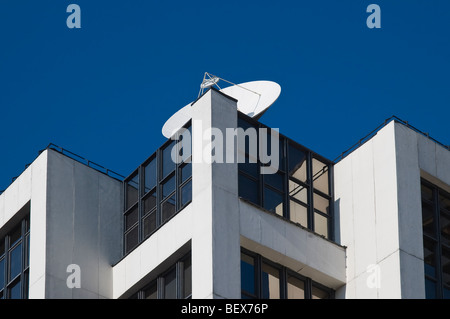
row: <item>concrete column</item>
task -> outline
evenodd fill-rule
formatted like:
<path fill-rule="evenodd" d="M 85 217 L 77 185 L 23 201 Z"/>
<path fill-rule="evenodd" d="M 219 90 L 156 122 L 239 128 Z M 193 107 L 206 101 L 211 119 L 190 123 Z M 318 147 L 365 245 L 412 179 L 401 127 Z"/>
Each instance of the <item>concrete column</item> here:
<path fill-rule="evenodd" d="M 192 253 L 192 298 L 240 298 L 240 251 L 239 228 L 239 208 L 237 188 L 238 182 L 238 170 L 237 163 L 220 163 L 220 159 L 213 157 L 223 151 L 223 162 L 226 158 L 226 153 L 234 149 L 226 149 L 225 133 L 227 128 L 237 128 L 237 105 L 235 100 L 212 88 L 192 105 L 193 110 L 192 121 L 193 167 L 193 218 Z M 222 138 L 217 132 L 223 133 L 223 148 L 215 150 L 214 156 L 209 148 L 213 140 Z M 215 127 L 218 131 L 210 131 Z"/>

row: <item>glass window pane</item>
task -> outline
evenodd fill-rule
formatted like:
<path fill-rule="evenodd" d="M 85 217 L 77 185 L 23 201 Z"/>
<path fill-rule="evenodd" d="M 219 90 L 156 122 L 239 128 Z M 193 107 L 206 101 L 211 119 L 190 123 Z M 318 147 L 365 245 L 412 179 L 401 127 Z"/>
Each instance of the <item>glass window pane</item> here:
<path fill-rule="evenodd" d="M 430 277 L 435 278 L 436 276 L 436 260 L 435 256 L 436 245 L 433 241 L 428 239 L 424 237 L 423 241 L 424 243 L 424 262 L 425 274 Z"/>
<path fill-rule="evenodd" d="M 259 174 L 259 166 L 257 162 L 257 159 L 254 159 L 254 162 L 250 162 L 250 160 L 248 156 L 246 156 L 245 159 L 245 163 L 239 163 L 238 165 L 238 169 L 253 177 L 258 178 Z"/>
<path fill-rule="evenodd" d="M 441 213 L 440 216 L 441 236 L 441 241 L 442 243 L 447 245 L 450 246 L 450 216 L 444 213 Z"/>
<path fill-rule="evenodd" d="M 191 258 L 188 258 L 188 259 L 184 261 L 184 293 L 183 297 L 186 298 L 192 294 L 192 281 Z"/>
<path fill-rule="evenodd" d="M 254 258 L 243 253 L 241 253 L 241 288 L 242 292 L 245 292 L 252 295 L 255 295 L 255 269 Z"/>
<path fill-rule="evenodd" d="M 0 238 L 0 258 L 5 252 L 5 238 Z"/>
<path fill-rule="evenodd" d="M 125 215 L 125 230 L 127 230 L 131 228 L 134 224 L 138 222 L 139 215 L 138 212 L 138 208 L 137 204 L 135 208 L 134 208 Z"/>
<path fill-rule="evenodd" d="M 176 273 L 174 268 L 173 270 L 168 273 L 164 278 L 164 284 L 165 288 L 164 293 L 164 298 L 167 299 L 176 299 Z"/>
<path fill-rule="evenodd" d="M 422 198 L 423 198 L 429 201 L 433 201 L 433 190 L 427 186 L 423 184 L 421 186 L 421 190 Z"/>
<path fill-rule="evenodd" d="M 9 259 L 10 257 L 9 264 L 9 269 L 10 275 L 9 279 L 10 281 L 22 272 L 22 243 L 20 243 L 11 251 L 10 252 Z"/>
<path fill-rule="evenodd" d="M 447 247 L 442 247 L 442 255 L 441 259 L 442 271 L 442 280 L 445 285 L 450 286 L 450 249 L 445 248 Z"/>
<path fill-rule="evenodd" d="M 21 283 L 19 279 L 18 281 L 11 286 L 8 290 L 9 290 L 9 298 L 12 299 L 21 299 L 21 287 L 20 289 Z"/>
<path fill-rule="evenodd" d="M 175 191 L 175 176 L 171 176 L 162 186 L 162 191 L 163 199 L 170 195 L 171 193 Z"/>
<path fill-rule="evenodd" d="M 283 195 L 270 189 L 266 187 L 264 189 L 264 208 L 268 210 L 281 216 L 283 216 L 283 199 L 284 201 Z"/>
<path fill-rule="evenodd" d="M 312 299 L 329 299 L 330 297 L 329 293 L 328 292 L 321 289 L 317 287 L 313 286 L 312 287 Z"/>
<path fill-rule="evenodd" d="M 0 290 L 2 290 L 4 288 L 5 284 L 5 259 L 1 259 L 3 260 L 0 260 Z"/>
<path fill-rule="evenodd" d="M 289 299 L 305 299 L 305 292 L 304 281 L 292 276 L 289 276 L 287 282 L 287 292 L 288 296 L 286 297 Z"/>
<path fill-rule="evenodd" d="M 186 164 L 181 168 L 181 183 L 183 183 L 192 176 L 192 164 L 190 163 Z"/>
<path fill-rule="evenodd" d="M 328 233 L 328 218 L 321 215 L 317 213 L 314 213 L 314 230 L 317 234 L 322 235 L 326 238 L 328 238 L 329 234 Z"/>
<path fill-rule="evenodd" d="M 445 287 L 444 285 L 443 292 L 443 299 L 450 299 L 450 287 Z"/>
<path fill-rule="evenodd" d="M 17 226 L 11 231 L 10 236 L 10 243 L 9 247 L 13 246 L 19 239 L 20 241 L 21 235 L 21 224 L 20 222 L 18 226 Z"/>
<path fill-rule="evenodd" d="M 128 252 L 132 250 L 133 248 L 137 246 L 138 242 L 138 228 L 136 225 L 134 228 L 125 235 L 125 242 L 126 252 Z"/>
<path fill-rule="evenodd" d="M 426 299 L 436 299 L 436 282 L 432 280 L 426 278 L 425 281 L 425 287 Z"/>
<path fill-rule="evenodd" d="M 27 215 L 25 219 L 25 232 L 29 231 L 30 229 L 30 215 Z"/>
<path fill-rule="evenodd" d="M 306 204 L 308 204 L 308 188 L 295 182 L 291 180 L 289 182 L 289 195 Z"/>
<path fill-rule="evenodd" d="M 280 299 L 280 273 L 279 269 L 273 267 L 265 263 L 262 263 L 262 283 L 261 281 L 262 289 L 262 299 Z"/>
<path fill-rule="evenodd" d="M 127 209 L 134 205 L 138 200 L 139 179 L 139 174 L 136 174 L 131 180 L 127 182 L 127 194 L 126 199 L 127 197 L 127 202 L 126 209 Z"/>
<path fill-rule="evenodd" d="M 154 192 L 153 192 L 146 197 L 143 202 L 144 206 L 144 214 L 146 214 L 154 209 L 155 209 L 157 201 L 156 195 L 156 191 Z"/>
<path fill-rule="evenodd" d="M 163 203 L 161 207 L 162 211 L 162 215 L 163 223 L 175 214 L 176 211 L 175 206 L 175 195 L 174 195 L 171 197 Z"/>
<path fill-rule="evenodd" d="M 308 208 L 292 200 L 290 200 L 290 220 L 296 223 L 298 223 L 305 227 L 308 227 L 307 217 L 308 215 Z"/>
<path fill-rule="evenodd" d="M 249 178 L 248 178 L 241 174 L 239 174 L 238 179 L 239 189 L 238 187 L 239 192 L 239 196 L 252 202 L 259 205 L 259 185 L 258 181 L 255 181 Z"/>
<path fill-rule="evenodd" d="M 288 162 L 289 168 L 289 176 L 292 176 L 301 181 L 307 183 L 307 154 L 294 146 L 290 144 L 288 149 L 289 155 L 288 159 L 289 163 Z"/>
<path fill-rule="evenodd" d="M 147 165 L 144 170 L 145 184 L 145 188 L 144 193 L 146 193 L 155 187 L 157 182 L 156 158 L 152 159 Z"/>
<path fill-rule="evenodd" d="M 156 228 L 157 227 L 156 216 L 156 210 L 155 210 L 143 219 L 143 227 L 144 237 L 146 237 L 152 233 Z"/>
<path fill-rule="evenodd" d="M 329 195 L 328 174 L 328 165 L 325 164 L 318 160 L 314 158 L 313 159 L 313 187 L 328 195 Z"/>
<path fill-rule="evenodd" d="M 25 268 L 29 266 L 30 249 L 30 235 L 29 232 L 27 236 L 26 234 L 26 238 L 25 240 L 26 244 L 25 253 Z"/>
<path fill-rule="evenodd" d="M 434 238 L 436 238 L 434 222 L 434 213 L 433 206 L 427 203 L 423 202 L 422 203 L 422 216 L 423 230 L 424 234 L 426 234 Z"/>
<path fill-rule="evenodd" d="M 187 161 L 192 154 L 192 126 L 187 127 L 189 128 L 182 128 L 178 131 L 179 135 L 179 143 L 178 141 L 179 149 L 179 161 Z"/>
<path fill-rule="evenodd" d="M 170 174 L 175 168 L 175 163 L 172 159 L 171 156 L 172 148 L 176 145 L 175 142 L 171 142 L 162 152 L 162 166 L 163 178 Z"/>
<path fill-rule="evenodd" d="M 284 191 L 284 174 L 280 173 L 276 173 L 274 174 L 266 174 L 264 175 L 264 179 L 265 183 L 281 191 Z"/>
<path fill-rule="evenodd" d="M 315 193 L 314 193 L 313 197 L 314 203 L 314 208 L 322 212 L 323 213 L 329 214 L 329 208 L 330 200 L 319 195 Z"/>
<path fill-rule="evenodd" d="M 238 127 L 243 129 L 242 133 L 239 129 L 238 131 L 237 138 L 237 148 L 239 153 L 244 153 L 249 154 L 256 158 L 258 154 L 258 129 L 253 125 L 241 119 L 238 119 Z"/>
<path fill-rule="evenodd" d="M 441 193 L 439 197 L 440 203 L 440 209 L 444 209 L 448 211 L 450 211 L 450 197 L 446 195 L 448 194 L 443 194 Z"/>
<path fill-rule="evenodd" d="M 189 202 L 192 200 L 192 181 L 189 181 L 187 184 L 182 187 L 181 194 L 181 207 L 183 207 Z"/>
<path fill-rule="evenodd" d="M 157 287 L 156 283 L 155 283 L 148 287 L 149 288 L 144 289 L 144 298 L 147 299 L 157 299 Z"/>

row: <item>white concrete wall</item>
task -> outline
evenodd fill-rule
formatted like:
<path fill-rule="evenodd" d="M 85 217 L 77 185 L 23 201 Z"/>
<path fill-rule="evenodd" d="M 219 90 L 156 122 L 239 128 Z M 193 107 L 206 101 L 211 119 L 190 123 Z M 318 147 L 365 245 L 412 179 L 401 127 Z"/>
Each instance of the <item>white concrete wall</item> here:
<path fill-rule="evenodd" d="M 0 228 L 4 226 L 24 205 L 31 201 L 30 214 L 30 263 L 29 298 L 45 298 L 45 271 L 47 262 L 45 256 L 46 238 L 45 234 L 46 224 L 46 204 L 47 200 L 46 196 L 47 174 L 47 151 L 44 151 L 5 191 L 0 197 Z"/>
<path fill-rule="evenodd" d="M 154 271 L 157 267 L 171 256 L 184 245 L 191 240 L 193 228 L 193 205 L 191 203 L 166 223 L 157 231 L 151 236 L 143 242 L 135 249 L 113 267 L 113 298 L 118 298 L 131 289 L 136 288 L 142 288 L 142 285 L 149 283 L 147 282 L 142 283 L 143 279 Z"/>
<path fill-rule="evenodd" d="M 192 257 L 192 297 L 196 299 L 213 298 L 240 298 L 240 257 L 239 220 L 237 163 L 211 163 L 211 152 L 204 152 L 207 145 L 211 143 L 212 137 L 210 133 L 205 139 L 203 134 L 212 127 L 220 129 L 225 134 L 227 128 L 237 128 L 237 106 L 236 101 L 214 90 L 210 90 L 192 105 L 193 111 L 192 117 L 193 163 L 193 197 L 192 204 L 194 212 L 193 218 Z M 204 142 L 200 144 L 196 144 L 200 141 Z"/>
<path fill-rule="evenodd" d="M 272 261 L 279 263 L 298 273 L 324 285 L 330 288 L 336 289 L 345 284 L 346 277 L 345 268 L 345 248 L 325 239 L 310 231 L 288 222 L 279 217 L 261 210 L 253 205 L 241 200 L 239 205 L 240 215 L 241 245 L 248 250 L 258 253 Z"/>
<path fill-rule="evenodd" d="M 335 209 L 339 217 L 337 227 L 340 227 L 339 242 L 347 247 L 347 285 L 338 291 L 338 296 L 348 298 L 425 298 L 424 279 L 421 201 L 420 180 L 421 176 L 447 189 L 450 182 L 450 152 L 422 135 L 398 123 L 391 122 L 366 143 L 335 165 Z M 367 270 L 372 265 L 378 265 L 375 269 L 379 276 L 379 285 L 374 284 L 375 272 Z"/>
<path fill-rule="evenodd" d="M 46 298 L 113 298 L 113 279 L 112 264 L 121 258 L 122 246 L 122 183 L 54 151 L 48 151 L 47 205 L 46 240 Z M 81 288 L 68 289 L 66 282 L 68 275 L 67 266 L 71 264 L 79 265 L 81 272 Z"/>

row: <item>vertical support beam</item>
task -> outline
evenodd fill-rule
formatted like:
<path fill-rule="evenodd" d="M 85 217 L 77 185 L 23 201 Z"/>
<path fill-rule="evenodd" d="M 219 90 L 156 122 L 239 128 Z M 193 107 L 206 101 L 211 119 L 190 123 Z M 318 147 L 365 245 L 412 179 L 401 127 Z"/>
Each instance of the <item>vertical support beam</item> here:
<path fill-rule="evenodd" d="M 194 214 L 194 226 L 192 242 L 192 298 L 240 298 L 240 254 L 239 207 L 237 190 L 238 180 L 238 169 L 236 160 L 232 163 L 224 163 L 226 159 L 226 152 L 235 151 L 236 147 L 226 149 L 226 128 L 237 128 L 237 105 L 235 100 L 215 90 L 211 89 L 192 105 L 192 109 L 193 181 L 193 197 L 192 202 Z M 212 162 L 217 151 L 211 153 L 211 141 L 222 138 L 223 146 L 223 164 L 217 161 Z M 211 129 L 220 131 L 223 136 L 215 136 Z"/>

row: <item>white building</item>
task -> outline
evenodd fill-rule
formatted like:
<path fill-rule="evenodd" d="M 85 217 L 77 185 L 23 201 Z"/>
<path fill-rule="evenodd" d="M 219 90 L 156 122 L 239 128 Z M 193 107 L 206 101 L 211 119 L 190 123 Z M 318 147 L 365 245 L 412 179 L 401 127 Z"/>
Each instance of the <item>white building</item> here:
<path fill-rule="evenodd" d="M 169 140 L 123 181 L 95 169 L 54 148 L 47 148 L 0 196 L 0 297 L 5 298 L 320 298 L 401 298 L 450 297 L 450 153 L 448 149 L 394 118 L 336 164 L 280 134 L 280 165 L 278 174 L 259 175 L 260 164 L 219 163 L 207 160 L 199 161 L 191 157 L 183 163 L 174 163 L 169 156 L 175 141 Z M 236 101 L 212 88 L 192 104 L 193 118 L 186 126 L 192 131 L 192 142 L 200 139 L 197 126 L 201 123 L 203 130 L 211 128 L 261 127 L 259 123 L 237 112 Z"/>

